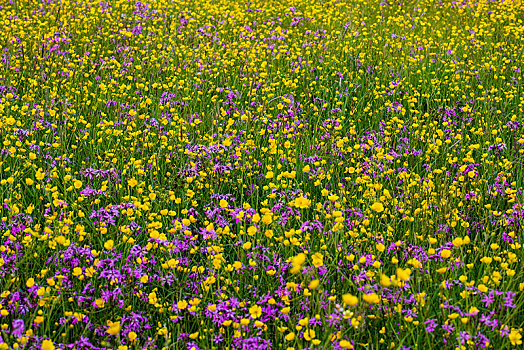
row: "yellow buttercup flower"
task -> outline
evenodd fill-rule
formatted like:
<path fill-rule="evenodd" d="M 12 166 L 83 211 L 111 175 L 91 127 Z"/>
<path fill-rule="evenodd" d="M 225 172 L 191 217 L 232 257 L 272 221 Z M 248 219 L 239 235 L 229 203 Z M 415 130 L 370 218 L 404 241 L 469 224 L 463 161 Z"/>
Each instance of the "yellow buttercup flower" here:
<path fill-rule="evenodd" d="M 316 268 L 320 267 L 324 265 L 323 259 L 323 255 L 320 253 L 316 253 L 312 255 L 313 264 Z"/>
<path fill-rule="evenodd" d="M 249 308 L 249 312 L 252 318 L 255 319 L 259 318 L 261 316 L 262 312 L 262 308 L 258 305 L 253 305 L 253 306 Z"/>
<path fill-rule="evenodd" d="M 344 294 L 342 297 L 344 304 L 351 306 L 356 306 L 358 303 L 358 298 L 355 296 L 351 294 Z"/>
<path fill-rule="evenodd" d="M 382 203 L 378 202 L 376 202 L 369 208 L 374 211 L 379 213 L 384 211 L 384 207 Z"/>
<path fill-rule="evenodd" d="M 363 296 L 362 297 L 365 302 L 369 304 L 376 304 L 380 302 L 381 300 L 380 298 L 377 294 L 373 293 L 371 294 L 363 294 Z"/>
<path fill-rule="evenodd" d="M 41 348 L 42 346 L 42 350 L 54 350 L 55 348 L 55 346 L 51 340 L 43 340 L 42 343 Z"/>
<path fill-rule="evenodd" d="M 121 328 L 120 322 L 109 322 L 109 328 L 105 331 L 109 334 L 113 336 L 119 333 Z"/>

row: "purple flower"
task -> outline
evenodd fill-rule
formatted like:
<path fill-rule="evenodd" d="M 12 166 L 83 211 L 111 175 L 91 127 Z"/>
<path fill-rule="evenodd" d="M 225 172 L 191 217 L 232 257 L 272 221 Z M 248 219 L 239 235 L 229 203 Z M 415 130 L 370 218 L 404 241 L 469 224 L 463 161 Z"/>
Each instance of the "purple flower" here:
<path fill-rule="evenodd" d="M 486 348 L 488 343 L 490 343 L 490 339 L 486 337 L 486 336 L 479 332 L 475 338 L 476 341 L 475 342 L 479 348 Z"/>
<path fill-rule="evenodd" d="M 446 325 L 442 325 L 442 327 L 446 332 L 451 333 L 455 330 L 455 327 L 453 325 L 449 324 L 444 324 Z"/>
<path fill-rule="evenodd" d="M 485 294 L 482 300 L 485 304 L 486 307 L 488 307 L 492 305 L 494 301 L 494 295 L 492 291 L 491 290 L 489 294 Z"/>
<path fill-rule="evenodd" d="M 268 350 L 272 348 L 272 343 L 268 340 L 263 339 L 259 337 L 251 337 L 253 338 L 248 338 L 242 341 L 241 349 L 244 350 Z"/>
<path fill-rule="evenodd" d="M 122 276 L 120 272 L 119 271 L 115 269 L 110 269 L 112 270 L 106 270 L 101 273 L 100 276 L 111 280 L 115 279 L 119 280 Z"/>
<path fill-rule="evenodd" d="M 24 321 L 21 319 L 14 319 L 12 323 L 12 329 L 11 334 L 15 337 L 21 337 L 24 331 L 25 327 Z"/>
<path fill-rule="evenodd" d="M 196 342 L 188 342 L 186 348 L 189 350 L 204 350 L 198 346 Z"/>
<path fill-rule="evenodd" d="M 507 307 L 511 308 L 515 308 L 516 306 L 514 303 L 514 301 L 515 293 L 509 290 L 503 298 L 504 302 L 504 306 Z"/>
<path fill-rule="evenodd" d="M 509 326 L 505 325 L 501 327 L 500 334 L 502 337 L 506 337 L 509 336 L 510 332 Z"/>
<path fill-rule="evenodd" d="M 426 326 L 426 332 L 431 333 L 435 330 L 438 325 L 436 321 L 438 320 L 434 319 L 429 319 L 424 322 Z"/>
<path fill-rule="evenodd" d="M 459 337 L 457 337 L 457 340 L 461 343 L 459 344 L 464 345 L 470 338 L 471 340 L 471 335 L 466 331 L 462 331 L 459 333 Z"/>

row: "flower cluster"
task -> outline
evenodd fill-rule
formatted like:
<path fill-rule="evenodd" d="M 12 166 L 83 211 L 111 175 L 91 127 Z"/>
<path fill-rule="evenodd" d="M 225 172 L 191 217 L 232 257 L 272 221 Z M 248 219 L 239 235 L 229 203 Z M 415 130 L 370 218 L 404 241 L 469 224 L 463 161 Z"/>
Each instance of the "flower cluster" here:
<path fill-rule="evenodd" d="M 519 0 L 439 1 L 396 2 L 385 0 L 266 1 L 90 0 L 21 0 L 0 2 L 0 350 L 268 349 L 505 349 L 522 346 L 524 210 L 524 96 L 519 86 L 522 79 L 524 4 Z"/>

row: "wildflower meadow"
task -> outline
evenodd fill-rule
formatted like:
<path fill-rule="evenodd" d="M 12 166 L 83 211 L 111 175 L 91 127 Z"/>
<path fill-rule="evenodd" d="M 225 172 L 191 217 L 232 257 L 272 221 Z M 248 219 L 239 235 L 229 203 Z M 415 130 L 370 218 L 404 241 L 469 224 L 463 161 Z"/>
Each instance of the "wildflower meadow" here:
<path fill-rule="evenodd" d="M 72 350 L 205 349 L 252 350 L 275 349 L 515 349 L 524 347 L 524 93 L 521 87 L 524 56 L 524 2 L 516 0 L 210 0 L 0 0 L 0 349 Z"/>

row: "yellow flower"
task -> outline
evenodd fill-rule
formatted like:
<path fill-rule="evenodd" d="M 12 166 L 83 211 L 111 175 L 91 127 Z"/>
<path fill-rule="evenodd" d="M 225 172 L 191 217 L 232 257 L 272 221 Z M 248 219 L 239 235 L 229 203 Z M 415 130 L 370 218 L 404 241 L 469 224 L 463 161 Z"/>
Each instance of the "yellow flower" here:
<path fill-rule="evenodd" d="M 375 304 L 379 303 L 381 299 L 380 298 L 377 294 L 373 293 L 371 294 L 364 294 L 363 296 L 363 300 L 369 304 Z"/>
<path fill-rule="evenodd" d="M 397 278 L 402 281 L 408 281 L 410 277 L 411 271 L 408 267 L 408 269 L 405 269 L 397 268 Z"/>
<path fill-rule="evenodd" d="M 341 340 L 339 343 L 340 347 L 344 349 L 353 349 L 353 346 L 349 341 L 345 340 Z"/>
<path fill-rule="evenodd" d="M 35 207 L 34 204 L 30 204 L 26 209 L 26 212 L 29 214 L 31 214 L 33 211 Z"/>
<path fill-rule="evenodd" d="M 294 274 L 295 274 L 301 271 L 301 269 L 306 257 L 304 253 L 300 253 L 292 259 L 292 269 L 289 271 Z"/>
<path fill-rule="evenodd" d="M 492 262 L 492 258 L 490 257 L 484 257 L 480 259 L 480 261 L 488 265 Z"/>
<path fill-rule="evenodd" d="M 73 184 L 76 189 L 78 189 L 82 187 L 82 181 L 78 180 L 74 180 Z"/>
<path fill-rule="evenodd" d="M 313 329 L 309 329 L 304 332 L 304 338 L 306 341 L 310 341 L 315 338 L 316 334 L 314 330 Z"/>
<path fill-rule="evenodd" d="M 302 196 L 295 199 L 295 205 L 296 207 L 304 209 L 309 207 L 312 201 Z"/>
<path fill-rule="evenodd" d="M 105 301 L 103 299 L 99 298 L 95 300 L 95 304 L 96 304 L 98 308 L 103 308 L 105 305 Z"/>
<path fill-rule="evenodd" d="M 250 309 L 249 307 L 249 311 L 252 318 L 255 319 L 261 316 L 262 312 L 262 308 L 261 307 L 257 305 L 253 305 Z"/>
<path fill-rule="evenodd" d="M 280 312 L 284 314 L 288 314 L 290 311 L 290 307 L 285 307 L 281 309 Z"/>
<path fill-rule="evenodd" d="M 323 255 L 320 253 L 316 253 L 312 256 L 313 264 L 314 266 L 318 268 L 324 265 L 323 262 Z"/>
<path fill-rule="evenodd" d="M 178 309 L 182 310 L 186 309 L 188 304 L 185 300 L 180 300 L 182 301 L 178 301 L 177 304 Z"/>
<path fill-rule="evenodd" d="M 132 331 L 128 333 L 128 338 L 132 341 L 133 341 L 137 338 L 137 334 L 134 332 Z"/>
<path fill-rule="evenodd" d="M 374 211 L 375 211 L 379 213 L 384 211 L 384 207 L 382 203 L 378 202 L 375 202 L 370 208 Z"/>
<path fill-rule="evenodd" d="M 262 218 L 262 222 L 267 225 L 271 224 L 273 220 L 271 214 L 264 214 L 264 216 Z M 267 237 L 267 232 L 269 231 L 266 231 L 266 235 Z"/>
<path fill-rule="evenodd" d="M 383 274 L 381 274 L 381 278 L 380 281 L 381 285 L 385 287 L 389 287 L 392 283 L 389 277 Z"/>
<path fill-rule="evenodd" d="M 339 196 L 332 194 L 334 195 L 330 195 L 328 198 L 328 200 L 333 201 L 335 201 L 339 199 Z"/>
<path fill-rule="evenodd" d="M 138 183 L 136 179 L 132 178 L 133 179 L 128 180 L 128 185 L 133 188 L 134 187 L 138 184 L 136 183 Z"/>
<path fill-rule="evenodd" d="M 51 340 L 44 340 L 42 343 L 41 348 L 42 346 L 42 350 L 53 350 L 56 348 Z"/>
<path fill-rule="evenodd" d="M 447 267 L 443 267 L 438 269 L 437 268 L 436 272 L 442 274 L 446 272 L 447 271 Z"/>
<path fill-rule="evenodd" d="M 190 334 L 189 337 L 191 339 L 196 339 L 198 337 L 199 333 L 198 330 L 197 332 Z"/>
<path fill-rule="evenodd" d="M 521 345 L 523 343 L 521 339 L 522 337 L 518 329 L 513 328 L 510 334 L 509 333 L 509 338 L 512 345 L 515 346 Z"/>
<path fill-rule="evenodd" d="M 484 284 L 480 284 L 479 286 L 478 284 L 478 290 L 483 293 L 485 293 L 489 290 Z"/>
<path fill-rule="evenodd" d="M 316 290 L 314 289 L 318 288 L 320 281 L 318 279 L 314 279 L 316 280 L 313 280 L 309 283 L 308 288 L 312 290 Z"/>
<path fill-rule="evenodd" d="M 35 284 L 35 282 L 33 278 L 29 278 L 26 282 L 26 286 L 29 288 L 33 287 Z"/>
<path fill-rule="evenodd" d="M 120 323 L 121 322 L 110 322 L 109 320 L 109 328 L 105 331 L 109 334 L 114 336 L 115 335 L 119 333 L 121 328 Z"/>
<path fill-rule="evenodd" d="M 356 306 L 358 303 L 358 298 L 355 296 L 351 294 L 346 294 L 342 296 L 342 297 L 344 304 L 351 306 Z"/>
<path fill-rule="evenodd" d="M 452 242 L 455 247 L 459 247 L 463 245 L 464 243 L 461 237 L 456 237 Z"/>
<path fill-rule="evenodd" d="M 113 240 L 109 240 L 104 243 L 104 247 L 106 250 L 110 250 L 112 249 L 114 245 L 114 241 Z"/>
<path fill-rule="evenodd" d="M 443 249 L 445 250 L 442 250 L 440 254 L 441 256 L 442 257 L 446 259 L 450 257 L 451 255 L 451 251 L 447 249 Z"/>

